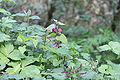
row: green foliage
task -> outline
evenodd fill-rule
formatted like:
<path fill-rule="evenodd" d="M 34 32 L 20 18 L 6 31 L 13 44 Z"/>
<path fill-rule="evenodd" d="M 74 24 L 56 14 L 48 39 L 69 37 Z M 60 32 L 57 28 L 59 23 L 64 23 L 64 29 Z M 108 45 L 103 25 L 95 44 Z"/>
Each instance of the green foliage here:
<path fill-rule="evenodd" d="M 120 73 L 118 72 L 120 69 L 120 62 L 118 61 L 120 58 L 120 46 L 119 39 L 109 28 L 103 29 L 102 28 L 97 31 L 96 35 L 91 34 L 88 29 L 81 28 L 76 32 L 82 31 L 86 33 L 80 33 L 80 38 L 74 42 L 73 41 L 76 37 L 75 35 L 71 42 L 68 41 L 66 36 L 62 33 L 62 29 L 61 28 L 66 26 L 64 24 L 56 20 L 53 21 L 55 22 L 46 28 L 44 28 L 38 25 L 32 25 L 30 19 L 41 19 L 37 16 L 32 16 L 30 10 L 23 12 L 25 13 L 20 13 L 12 14 L 4 9 L 0 9 L 1 14 L 0 23 L 0 74 L 1 72 L 0 79 L 3 80 L 35 80 L 119 80 L 120 78 Z M 24 22 L 18 22 L 19 17 L 20 18 L 28 19 Z M 67 33 L 71 33 L 73 31 L 69 29 Z M 12 0 L 6 0 L 9 1 L 14 1 Z M 73 32 L 77 30 L 76 28 Z"/>
<path fill-rule="evenodd" d="M 100 47 L 99 46 L 100 51 L 105 51 L 110 50 L 114 52 L 115 54 L 119 55 L 120 54 L 120 50 L 119 46 L 120 48 L 120 43 L 118 42 L 114 42 L 112 41 L 107 44 L 109 45 L 104 45 Z"/>
<path fill-rule="evenodd" d="M 0 0 L 0 2 L 5 1 L 6 1 L 16 4 L 15 0 Z"/>
<path fill-rule="evenodd" d="M 64 43 L 65 44 L 69 43 L 67 41 L 67 39 L 64 34 L 60 34 L 62 35 L 56 37 L 56 39 Z"/>
<path fill-rule="evenodd" d="M 110 74 L 111 66 L 107 65 L 101 65 L 98 69 L 98 71 L 104 74 Z"/>

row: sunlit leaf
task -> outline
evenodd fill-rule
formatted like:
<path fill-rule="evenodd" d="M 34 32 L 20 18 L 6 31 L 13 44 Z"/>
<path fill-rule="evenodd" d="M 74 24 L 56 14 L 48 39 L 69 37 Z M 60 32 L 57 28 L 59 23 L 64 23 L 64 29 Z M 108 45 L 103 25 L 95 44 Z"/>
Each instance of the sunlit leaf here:
<path fill-rule="evenodd" d="M 99 72 L 106 74 L 110 74 L 110 73 L 112 69 L 112 67 L 108 65 L 101 65 L 98 69 Z"/>
<path fill-rule="evenodd" d="M 99 47 L 99 51 L 106 51 L 111 49 L 109 45 L 104 45 Z"/>
<path fill-rule="evenodd" d="M 119 42 L 115 42 L 111 41 L 110 43 L 109 41 L 109 46 L 110 46 L 112 51 L 116 54 L 119 55 L 120 53 L 120 43 Z"/>
<path fill-rule="evenodd" d="M 13 51 L 14 47 L 12 44 L 8 43 L 4 44 L 6 45 L 1 45 L 0 50 L 0 52 L 4 54 L 6 56 L 7 56 Z"/>
<path fill-rule="evenodd" d="M 0 3 L 2 1 L 6 1 L 16 4 L 15 0 L 0 0 Z"/>
<path fill-rule="evenodd" d="M 21 46 L 18 48 L 21 53 L 23 54 L 26 50 L 26 46 L 21 47 Z"/>
<path fill-rule="evenodd" d="M 11 40 L 10 39 L 10 36 L 3 33 L 0 33 L 0 42 L 7 41 Z"/>
<path fill-rule="evenodd" d="M 52 24 L 50 25 L 45 29 L 51 31 L 52 33 L 52 29 L 55 28 L 56 25 L 54 24 Z"/>
<path fill-rule="evenodd" d="M 62 35 L 56 37 L 56 39 L 67 45 L 68 43 L 66 36 L 64 34 L 60 34 Z"/>
<path fill-rule="evenodd" d="M 11 13 L 2 8 L 0 8 L 0 13 L 2 13 L 6 15 L 10 15 Z"/>
<path fill-rule="evenodd" d="M 31 16 L 30 19 L 40 19 L 40 17 L 38 16 Z"/>

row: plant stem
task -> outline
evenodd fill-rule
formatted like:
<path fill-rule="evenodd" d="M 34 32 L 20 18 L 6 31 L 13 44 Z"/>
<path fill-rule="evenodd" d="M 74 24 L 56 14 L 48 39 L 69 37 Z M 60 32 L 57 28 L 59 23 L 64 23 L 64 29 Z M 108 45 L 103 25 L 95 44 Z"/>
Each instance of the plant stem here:
<path fill-rule="evenodd" d="M 44 46 L 46 45 L 47 34 L 45 30 L 45 35 Z"/>

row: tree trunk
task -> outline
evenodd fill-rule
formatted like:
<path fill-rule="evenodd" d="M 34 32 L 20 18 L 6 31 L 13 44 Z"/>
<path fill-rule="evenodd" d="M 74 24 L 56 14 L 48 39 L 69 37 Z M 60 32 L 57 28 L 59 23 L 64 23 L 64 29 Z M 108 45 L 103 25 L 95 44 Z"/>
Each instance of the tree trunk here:
<path fill-rule="evenodd" d="M 120 36 L 120 0 L 119 0 L 117 8 L 117 12 L 115 13 L 114 13 L 112 26 L 111 26 L 113 31 L 118 35 Z"/>

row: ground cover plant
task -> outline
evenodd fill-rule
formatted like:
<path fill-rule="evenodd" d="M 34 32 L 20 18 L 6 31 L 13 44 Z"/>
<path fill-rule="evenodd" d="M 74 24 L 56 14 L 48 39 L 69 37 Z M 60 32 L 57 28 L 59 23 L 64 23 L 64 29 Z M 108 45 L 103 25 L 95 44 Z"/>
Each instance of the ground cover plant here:
<path fill-rule="evenodd" d="M 83 28 L 77 29 L 73 27 L 75 29 L 69 29 L 65 32 L 64 33 L 65 24 L 53 19 L 53 24 L 51 24 L 45 28 L 39 25 L 35 25 L 31 24 L 33 20 L 38 20 L 41 18 L 38 16 L 33 16 L 31 10 L 25 11 L 22 13 L 15 13 L 13 14 L 3 8 L 0 8 L 0 80 L 119 80 L 120 78 L 120 72 L 119 74 L 120 66 L 120 40 L 118 36 L 113 32 L 112 31 L 110 27 L 102 28 L 98 29 L 96 35 L 92 35 L 96 33 L 91 33 L 90 30 Z M 11 3 L 15 4 L 16 3 L 12 0 L 0 0 L 1 1 L 8 1 Z M 24 22 L 19 21 L 20 18 L 24 19 Z M 80 33 L 79 35 L 75 35 L 76 32 L 78 34 L 79 31 Z M 73 35 L 72 39 L 69 38 Z"/>

